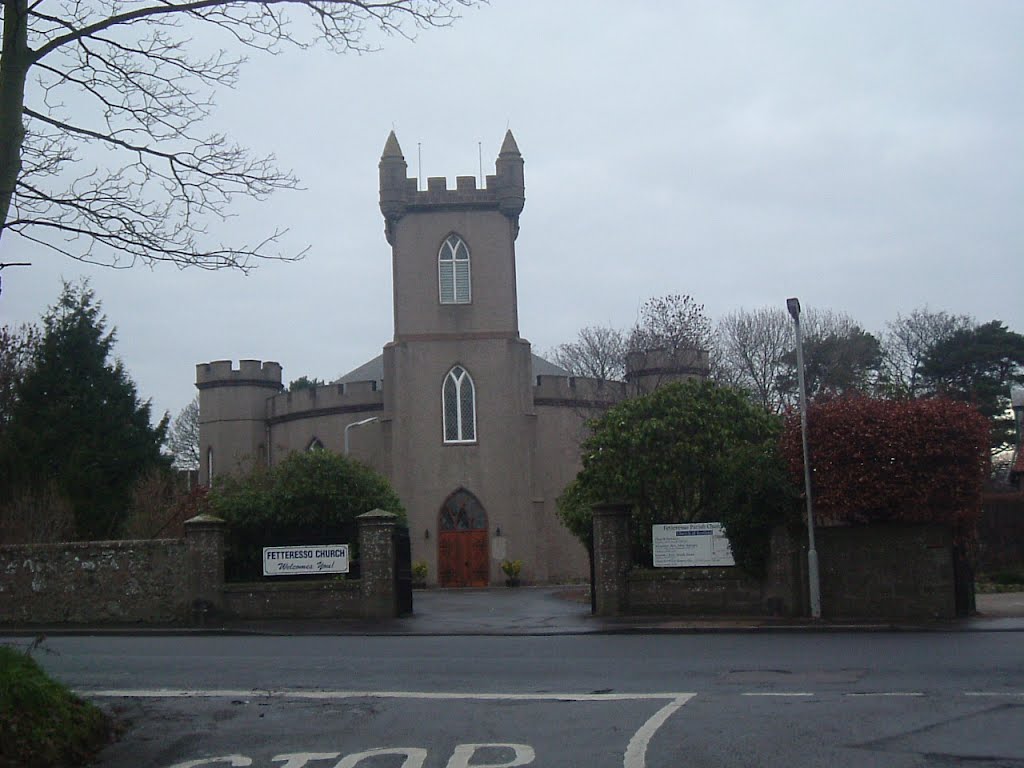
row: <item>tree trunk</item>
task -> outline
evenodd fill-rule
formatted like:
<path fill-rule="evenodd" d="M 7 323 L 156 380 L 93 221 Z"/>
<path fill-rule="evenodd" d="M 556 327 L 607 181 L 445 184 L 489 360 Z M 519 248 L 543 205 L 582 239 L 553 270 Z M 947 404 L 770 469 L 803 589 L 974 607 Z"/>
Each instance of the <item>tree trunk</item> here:
<path fill-rule="evenodd" d="M 0 215 L 4 224 L 8 221 L 14 190 L 21 171 L 21 152 L 25 136 L 23 114 L 25 87 L 28 70 L 31 64 L 30 53 L 27 46 L 27 0 L 3 0 L 4 15 L 3 24 L 3 48 L 0 57 Z"/>

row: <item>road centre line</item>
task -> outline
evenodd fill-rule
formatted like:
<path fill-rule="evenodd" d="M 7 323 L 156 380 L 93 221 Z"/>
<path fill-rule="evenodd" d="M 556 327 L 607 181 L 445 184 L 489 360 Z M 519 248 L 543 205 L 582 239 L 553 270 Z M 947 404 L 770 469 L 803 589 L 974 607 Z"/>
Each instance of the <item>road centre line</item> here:
<path fill-rule="evenodd" d="M 926 695 L 922 692 L 849 692 L 844 694 L 845 696 L 854 697 L 922 697 Z"/>
<path fill-rule="evenodd" d="M 576 693 L 534 693 L 530 694 L 502 693 L 386 691 L 325 691 L 242 689 L 109 689 L 105 690 L 78 690 L 79 694 L 90 697 L 103 698 L 241 698 L 252 697 L 320 700 L 366 698 L 392 699 L 465 700 L 500 701 L 558 701 L 591 702 L 664 700 L 687 702 L 696 693 L 607 693 L 592 694 Z"/>
<path fill-rule="evenodd" d="M 1024 692 L 994 692 L 976 691 L 974 692 L 965 692 L 964 695 L 971 697 L 1024 697 Z"/>
<path fill-rule="evenodd" d="M 745 692 L 740 695 L 751 697 L 812 697 L 816 695 L 815 693 L 811 692 Z"/>

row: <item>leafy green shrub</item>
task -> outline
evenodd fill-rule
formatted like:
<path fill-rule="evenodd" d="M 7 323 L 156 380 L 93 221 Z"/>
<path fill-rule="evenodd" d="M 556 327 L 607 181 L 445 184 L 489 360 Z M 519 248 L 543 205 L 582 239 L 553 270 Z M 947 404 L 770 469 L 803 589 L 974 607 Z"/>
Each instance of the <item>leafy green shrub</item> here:
<path fill-rule="evenodd" d="M 780 522 L 789 522 L 798 516 L 797 497 L 776 450 L 781 421 L 752 405 L 743 393 L 708 382 L 691 381 L 664 386 L 649 395 L 625 401 L 591 423 L 591 435 L 582 443 L 583 469 L 558 499 L 559 518 L 586 546 L 591 547 L 592 503 L 623 500 L 634 504 L 632 520 L 634 561 L 646 566 L 652 565 L 651 525 L 660 524 L 721 521 L 730 540 L 737 565 L 758 576 L 765 568 L 771 529 Z"/>
<path fill-rule="evenodd" d="M 107 742 L 110 732 L 110 722 L 101 710 L 75 696 L 63 686 L 48 677 L 29 655 L 7 646 L 0 646 L 0 762 L 0 768 L 49 768 L 53 766 L 82 764 Z"/>
<path fill-rule="evenodd" d="M 375 508 L 396 513 L 405 522 L 405 513 L 397 496 L 385 477 L 359 462 L 326 450 L 290 453 L 281 463 L 270 469 L 258 467 L 242 478 L 224 477 L 218 479 L 208 498 L 209 511 L 228 522 L 226 574 L 230 581 L 258 579 L 262 577 L 262 548 L 266 546 L 343 543 L 351 544 L 350 555 L 354 559 L 358 558 L 356 517 Z"/>

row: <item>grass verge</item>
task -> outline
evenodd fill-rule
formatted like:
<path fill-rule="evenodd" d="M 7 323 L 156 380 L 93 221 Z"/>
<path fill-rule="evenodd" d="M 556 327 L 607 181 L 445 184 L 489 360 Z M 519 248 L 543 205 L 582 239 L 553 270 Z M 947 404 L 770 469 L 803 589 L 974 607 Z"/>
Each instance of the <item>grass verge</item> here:
<path fill-rule="evenodd" d="M 78 766 L 83 764 L 108 742 L 111 732 L 111 722 L 101 710 L 71 693 L 66 687 L 48 677 L 29 654 L 11 647 L 0 645 L 0 768 Z"/>

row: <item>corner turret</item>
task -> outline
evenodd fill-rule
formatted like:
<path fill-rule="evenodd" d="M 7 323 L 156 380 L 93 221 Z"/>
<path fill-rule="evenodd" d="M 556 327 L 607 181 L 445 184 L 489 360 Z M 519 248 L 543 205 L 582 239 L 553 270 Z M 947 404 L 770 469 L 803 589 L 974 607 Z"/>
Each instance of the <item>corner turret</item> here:
<path fill-rule="evenodd" d="M 625 379 L 633 395 L 648 394 L 664 384 L 692 379 L 701 380 L 707 379 L 710 371 L 708 351 L 691 348 L 681 348 L 673 352 L 662 347 L 645 351 L 635 351 L 627 354 Z"/>
<path fill-rule="evenodd" d="M 406 209 L 406 192 L 408 188 L 407 171 L 407 165 L 394 131 L 391 131 L 386 142 L 379 164 L 380 209 L 384 217 L 389 231 L 391 224 L 402 216 Z"/>
<path fill-rule="evenodd" d="M 501 212 L 511 219 L 516 220 L 523 209 L 525 201 L 524 162 L 511 130 L 507 130 L 506 134 L 496 162 L 497 188 L 497 195 Z"/>
<path fill-rule="evenodd" d="M 256 360 L 240 360 L 237 370 L 228 359 L 196 365 L 196 387 L 199 393 L 200 482 L 209 486 L 216 475 L 243 471 L 246 462 L 267 463 L 269 459 L 266 416 L 267 399 L 282 390 L 282 369 L 279 363 Z"/>

